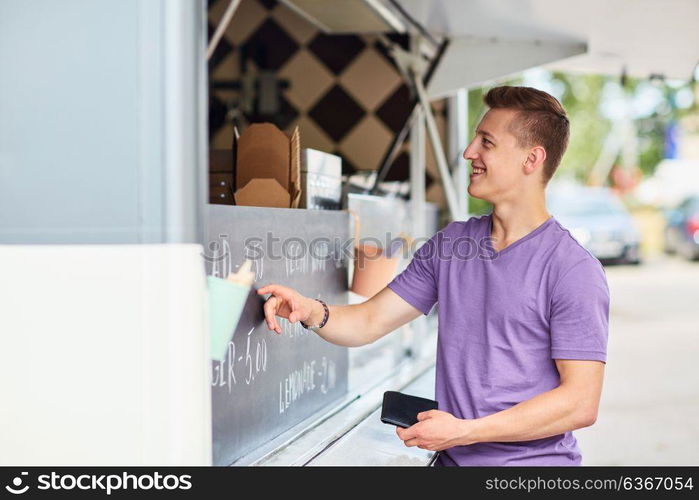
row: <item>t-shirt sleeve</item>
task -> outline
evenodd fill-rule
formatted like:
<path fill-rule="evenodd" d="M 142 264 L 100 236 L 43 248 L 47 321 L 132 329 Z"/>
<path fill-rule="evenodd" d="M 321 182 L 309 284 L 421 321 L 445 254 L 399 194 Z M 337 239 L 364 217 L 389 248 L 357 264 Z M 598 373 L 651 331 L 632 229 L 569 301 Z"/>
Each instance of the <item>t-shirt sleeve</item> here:
<path fill-rule="evenodd" d="M 550 326 L 552 359 L 596 360 L 606 363 L 608 334 L 610 296 L 605 271 L 597 259 L 589 258 L 575 264 L 561 276 L 554 286 L 551 298 L 551 309 Z"/>
<path fill-rule="evenodd" d="M 437 300 L 438 294 L 437 280 L 438 246 L 443 233 L 440 231 L 423 244 L 414 254 L 411 261 L 406 268 L 393 279 L 387 286 L 406 301 L 427 316 Z"/>

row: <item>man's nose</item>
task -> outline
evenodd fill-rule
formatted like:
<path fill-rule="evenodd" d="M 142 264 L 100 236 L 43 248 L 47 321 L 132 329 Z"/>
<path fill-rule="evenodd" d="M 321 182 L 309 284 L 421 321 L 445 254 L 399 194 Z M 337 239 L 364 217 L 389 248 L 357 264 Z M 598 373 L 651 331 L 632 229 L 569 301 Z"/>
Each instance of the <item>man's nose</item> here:
<path fill-rule="evenodd" d="M 466 160 L 474 160 L 476 156 L 475 149 L 474 147 L 473 149 L 473 144 L 469 144 L 469 146 L 464 150 L 463 154 L 463 158 Z"/>

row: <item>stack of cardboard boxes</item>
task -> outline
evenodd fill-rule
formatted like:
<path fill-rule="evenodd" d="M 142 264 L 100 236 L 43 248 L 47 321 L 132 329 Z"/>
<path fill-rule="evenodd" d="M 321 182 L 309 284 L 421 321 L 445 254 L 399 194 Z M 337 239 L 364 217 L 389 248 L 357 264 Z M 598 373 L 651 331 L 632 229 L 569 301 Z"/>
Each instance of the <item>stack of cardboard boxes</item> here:
<path fill-rule="evenodd" d="M 251 124 L 234 143 L 232 150 L 212 150 L 210 154 L 210 203 L 283 208 L 299 208 L 301 193 L 300 166 L 300 135 L 297 127 L 289 137 L 271 123 Z"/>

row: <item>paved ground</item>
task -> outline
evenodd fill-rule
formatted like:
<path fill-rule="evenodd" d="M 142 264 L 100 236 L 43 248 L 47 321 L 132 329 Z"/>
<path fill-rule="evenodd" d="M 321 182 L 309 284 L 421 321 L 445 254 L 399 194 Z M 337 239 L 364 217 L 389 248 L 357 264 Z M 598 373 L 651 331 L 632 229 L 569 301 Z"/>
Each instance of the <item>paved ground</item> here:
<path fill-rule="evenodd" d="M 605 268 L 611 293 L 610 332 L 608 359 L 602 402 L 597 423 L 593 426 L 576 432 L 582 448 L 585 465 L 699 464 L 699 262 L 687 262 L 675 257 L 658 256 L 639 266 L 609 266 Z"/>

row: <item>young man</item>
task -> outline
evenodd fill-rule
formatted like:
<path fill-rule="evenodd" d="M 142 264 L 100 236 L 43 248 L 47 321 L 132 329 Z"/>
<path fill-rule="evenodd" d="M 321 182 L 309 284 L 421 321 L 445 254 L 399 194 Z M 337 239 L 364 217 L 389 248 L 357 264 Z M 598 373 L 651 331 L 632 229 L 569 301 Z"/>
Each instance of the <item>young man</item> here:
<path fill-rule="evenodd" d="M 452 222 L 416 251 L 409 265 L 383 290 L 362 304 L 329 307 L 326 324 L 315 331 L 328 342 L 346 346 L 369 344 L 422 314 L 426 315 L 438 301 L 438 347 L 436 365 L 436 398 L 441 409 L 420 413 L 419 422 L 407 429 L 395 429 L 405 445 L 441 451 L 437 465 L 580 465 L 582 456 L 572 431 L 595 423 L 602 386 L 608 336 L 609 292 L 604 271 L 598 260 L 578 243 L 545 208 L 545 188 L 559 164 L 568 143 L 569 123 L 561 103 L 545 92 L 525 87 L 496 87 L 484 97 L 488 108 L 463 156 L 473 163 L 468 194 L 493 203 L 492 214 Z M 326 313 L 324 305 L 282 285 L 268 285 L 258 290 L 260 294 L 272 293 L 264 308 L 269 329 L 282 333 L 275 315 L 313 325 L 321 323 Z"/>

